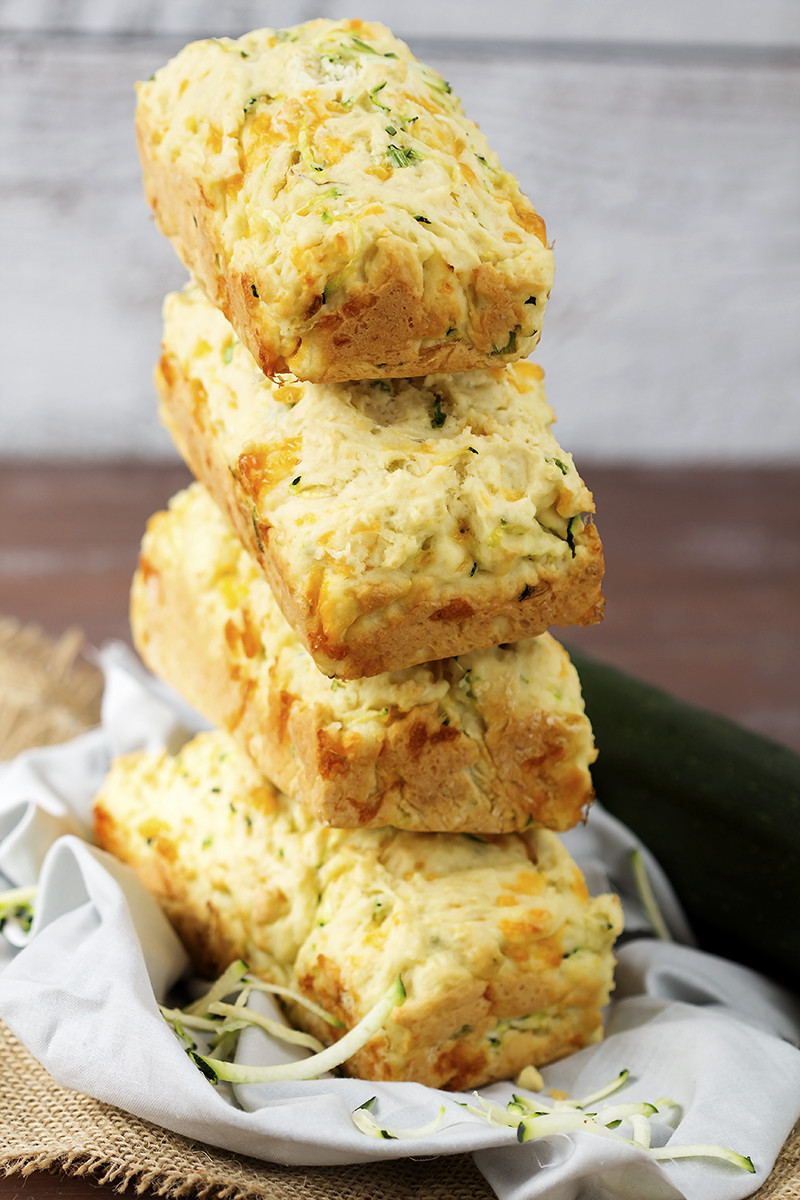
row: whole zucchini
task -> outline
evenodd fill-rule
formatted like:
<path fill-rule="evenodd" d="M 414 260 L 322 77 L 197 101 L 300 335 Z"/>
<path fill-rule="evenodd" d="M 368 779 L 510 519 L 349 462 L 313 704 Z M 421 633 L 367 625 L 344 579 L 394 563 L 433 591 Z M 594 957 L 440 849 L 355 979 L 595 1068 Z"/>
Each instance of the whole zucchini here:
<path fill-rule="evenodd" d="M 800 757 L 788 749 L 569 647 L 570 654 L 581 679 L 586 706 L 600 754 L 592 772 L 598 801 L 636 833 L 658 859 L 670 879 L 702 948 L 745 964 L 800 990 Z"/>

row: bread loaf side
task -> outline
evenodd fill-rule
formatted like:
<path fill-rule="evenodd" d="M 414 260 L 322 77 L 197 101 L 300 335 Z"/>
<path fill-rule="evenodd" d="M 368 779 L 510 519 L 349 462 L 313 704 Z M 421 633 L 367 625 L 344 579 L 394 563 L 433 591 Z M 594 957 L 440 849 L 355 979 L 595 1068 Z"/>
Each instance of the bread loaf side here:
<path fill-rule="evenodd" d="M 591 515 L 595 506 L 571 459 L 549 432 L 553 415 L 544 397 L 541 369 L 532 364 L 411 380 L 377 380 L 345 384 L 273 383 L 263 375 L 222 314 L 194 287 L 166 298 L 163 355 L 156 375 L 164 420 L 193 474 L 207 487 L 262 568 L 282 610 L 323 672 L 343 678 L 363 677 L 537 635 L 552 625 L 596 622 L 602 615 L 602 545 Z"/>
<path fill-rule="evenodd" d="M 564 648 L 548 635 L 355 681 L 331 680 L 320 672 L 283 616 L 262 574 L 201 484 L 194 484 L 149 521 L 131 594 L 131 625 L 136 647 L 148 667 L 173 686 L 214 724 L 228 731 L 267 777 L 302 803 L 321 823 L 345 827 L 393 825 L 404 829 L 498 833 L 521 829 L 535 821 L 556 830 L 568 829 L 581 819 L 594 795 L 589 768 L 596 755 L 576 673 Z"/>
<path fill-rule="evenodd" d="M 390 829 L 345 831 L 325 828 L 267 784 L 224 733 L 202 734 L 175 756 L 142 753 L 115 761 L 95 806 L 97 842 L 131 865 L 165 908 L 200 971 L 216 975 L 238 956 L 263 977 L 298 989 L 351 1028 L 400 975 L 408 996 L 378 1035 L 344 1065 L 346 1072 L 363 1078 L 415 1081 L 435 1087 L 469 1089 L 563 1056 L 602 1038 L 602 1012 L 612 986 L 613 943 L 621 928 L 621 910 L 615 895 L 588 896 L 583 876 L 554 833 L 542 829 L 484 839 L 455 834 L 419 834 Z M 327 1042 L 337 1035 L 330 1026 L 297 1005 L 289 1011 L 293 1022 Z"/>

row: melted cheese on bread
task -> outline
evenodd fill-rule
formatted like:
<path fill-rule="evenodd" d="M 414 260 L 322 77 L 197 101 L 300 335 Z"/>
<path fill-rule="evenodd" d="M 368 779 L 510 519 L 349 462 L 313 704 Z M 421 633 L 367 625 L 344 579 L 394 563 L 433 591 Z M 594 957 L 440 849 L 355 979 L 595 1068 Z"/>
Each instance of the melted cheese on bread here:
<path fill-rule="evenodd" d="M 323 824 L 498 833 L 522 828 L 534 821 L 560 831 L 580 820 L 593 795 L 589 766 L 596 756 L 578 678 L 565 650 L 549 635 L 358 680 L 332 680 L 323 675 L 284 618 L 262 573 L 201 484 L 194 484 L 149 521 L 131 594 L 131 625 L 135 643 L 147 666 L 179 691 L 215 725 L 227 729 L 267 776 L 306 806 Z"/>
<path fill-rule="evenodd" d="M 137 123 L 148 195 L 163 231 L 234 324 L 265 372 L 291 371 L 303 379 L 347 379 L 459 370 L 526 356 L 537 342 L 552 278 L 552 260 L 543 222 L 440 75 L 423 64 L 381 24 L 320 19 L 280 31 L 261 29 L 238 39 L 208 39 L 191 44 L 138 89 Z"/>
<path fill-rule="evenodd" d="M 348 1072 L 374 1079 L 410 1079 L 431 1085 L 466 1089 L 572 1052 L 602 1037 L 602 1011 L 612 986 L 613 943 L 621 928 L 621 909 L 614 895 L 589 897 L 583 876 L 554 833 L 539 829 L 493 838 L 403 832 L 391 829 L 343 831 L 320 827 L 305 811 L 269 786 L 225 734 L 211 733 L 197 736 L 178 755 L 136 754 L 116 760 L 95 805 L 97 842 L 133 866 L 166 909 L 199 968 L 216 974 L 239 955 L 264 977 L 297 987 L 351 1027 L 400 974 L 408 996 L 378 1035 L 344 1067 Z M 299 1007 L 292 1018 L 327 1041 L 336 1034 Z"/>
<path fill-rule="evenodd" d="M 211 490 L 265 570 L 283 610 L 322 669 L 343 676 L 361 676 L 540 633 L 550 625 L 599 620 L 603 549 L 589 516 L 594 507 L 592 496 L 549 430 L 554 416 L 544 397 L 541 369 L 530 363 L 423 379 L 324 384 L 270 382 L 258 369 L 224 317 L 195 286 L 165 300 L 163 355 L 157 376 L 164 420 L 195 475 Z"/>

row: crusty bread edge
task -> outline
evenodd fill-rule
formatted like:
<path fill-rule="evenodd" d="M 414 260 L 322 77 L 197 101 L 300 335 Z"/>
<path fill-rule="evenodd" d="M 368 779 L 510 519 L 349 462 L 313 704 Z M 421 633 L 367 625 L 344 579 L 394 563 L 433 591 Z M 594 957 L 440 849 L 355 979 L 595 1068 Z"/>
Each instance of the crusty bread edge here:
<path fill-rule="evenodd" d="M 369 277 L 331 312 L 318 296 L 298 332 L 294 348 L 281 350 L 283 336 L 277 320 L 271 317 L 258 274 L 235 272 L 225 260 L 219 206 L 196 179 L 174 163 L 163 161 L 142 107 L 136 112 L 136 130 L 146 198 L 161 232 L 170 240 L 179 257 L 203 287 L 210 300 L 222 311 L 265 374 L 293 373 L 298 378 L 316 382 L 333 382 L 369 378 L 411 377 L 440 372 L 451 373 L 501 365 L 528 355 L 538 342 L 548 289 L 531 285 L 530 293 L 537 297 L 538 327 L 530 337 L 515 336 L 527 319 L 526 296 L 513 297 L 501 273 L 489 263 L 477 268 L 470 286 L 481 345 L 447 337 L 461 285 L 443 270 L 439 288 L 425 290 L 416 250 L 398 237 L 385 238 L 370 268 Z M 502 350 L 510 341 L 514 348 L 508 352 Z"/>
<path fill-rule="evenodd" d="M 437 705 L 428 703 L 406 712 L 389 710 L 380 738 L 363 736 L 356 728 L 344 726 L 307 699 L 273 685 L 269 647 L 245 610 L 231 612 L 225 630 L 203 619 L 203 609 L 178 568 L 147 550 L 147 536 L 131 588 L 130 621 L 134 644 L 147 667 L 170 684 L 214 724 L 231 734 L 260 770 L 323 824 L 346 828 L 391 826 L 416 831 L 441 831 L 495 834 L 521 830 L 534 821 L 561 832 L 579 822 L 594 796 L 589 768 L 575 763 L 572 741 L 584 732 L 586 717 L 535 710 L 518 715 L 506 704 L 480 713 L 486 731 L 478 742 L 454 724 L 443 725 Z"/>
<path fill-rule="evenodd" d="M 394 596 L 387 594 L 383 606 L 365 614 L 345 629 L 326 629 L 319 616 L 312 611 L 312 595 L 295 586 L 291 564 L 280 563 L 270 537 L 270 526 L 237 482 L 234 465 L 226 462 L 217 438 L 204 427 L 201 411 L 206 393 L 199 381 L 186 376 L 179 362 L 164 352 L 154 378 L 162 401 L 162 418 L 192 473 L 206 486 L 248 550 L 260 564 L 282 611 L 323 673 L 345 679 L 366 677 L 538 635 L 554 625 L 594 624 L 603 618 L 601 586 L 604 568 L 602 544 L 596 527 L 590 520 L 574 538 L 574 556 L 564 571 L 521 559 L 507 575 L 497 578 L 479 572 L 475 579 L 457 579 L 435 596 L 422 594 L 421 589 L 406 585 Z"/>
<path fill-rule="evenodd" d="M 583 986 L 565 995 L 559 973 L 513 972 L 505 987 L 499 982 L 473 978 L 466 987 L 408 1000 L 393 1013 L 382 1030 L 342 1065 L 344 1074 L 371 1080 L 417 1082 L 435 1088 L 466 1090 L 513 1077 L 526 1065 L 542 1066 L 602 1039 L 602 1010 L 612 986 L 613 958 L 610 954 Z M 156 839 L 139 853 L 103 802 L 102 793 L 95 806 L 95 837 L 99 846 L 130 866 L 159 903 L 181 939 L 196 972 L 207 978 L 216 978 L 236 959 L 248 960 L 252 947 L 240 944 L 211 900 L 198 901 L 175 860 L 173 847 Z M 358 1019 L 336 963 L 318 954 L 312 970 L 296 962 L 294 970 L 284 963 L 279 975 L 259 961 L 249 961 L 253 970 L 267 979 L 291 986 L 344 1022 L 343 1034 Z M 553 1015 L 542 1029 L 520 1029 L 504 1040 L 499 1052 L 490 1055 L 486 1035 L 500 1012 L 523 1015 L 549 1009 Z M 327 1045 L 338 1036 L 330 1025 L 296 1002 L 286 1007 L 293 1026 L 311 1032 Z M 463 1025 L 463 1034 L 455 1039 L 451 1031 Z"/>

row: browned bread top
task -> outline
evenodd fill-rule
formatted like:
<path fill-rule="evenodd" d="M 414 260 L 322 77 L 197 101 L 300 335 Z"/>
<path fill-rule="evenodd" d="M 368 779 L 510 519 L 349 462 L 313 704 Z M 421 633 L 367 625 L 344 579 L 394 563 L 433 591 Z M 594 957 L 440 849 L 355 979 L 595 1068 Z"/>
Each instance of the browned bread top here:
<path fill-rule="evenodd" d="M 548 635 L 354 681 L 330 680 L 318 669 L 283 616 L 262 573 L 201 485 L 194 484 L 149 521 L 131 594 L 131 626 L 136 646 L 148 667 L 171 684 L 215 725 L 227 729 L 263 772 L 324 824 L 343 827 L 391 825 L 405 829 L 503 833 L 537 822 L 557 831 L 570 828 L 582 817 L 594 794 L 589 768 L 596 755 L 576 673 L 564 648 Z"/>
<path fill-rule="evenodd" d="M 537 635 L 550 626 L 594 622 L 602 615 L 602 546 L 591 516 L 595 504 L 568 455 L 549 431 L 553 416 L 544 396 L 541 369 L 530 363 L 457 375 L 333 384 L 273 383 L 261 373 L 225 318 L 196 286 L 166 299 L 163 356 L 157 375 L 164 419 L 194 475 L 207 486 L 263 569 L 282 610 L 323 672 L 345 678 L 366 676 Z"/>
<path fill-rule="evenodd" d="M 582 874 L 555 834 L 539 829 L 484 840 L 457 834 L 322 828 L 300 807 L 269 786 L 225 734 L 213 733 L 198 736 L 175 757 L 159 753 L 127 756 L 115 762 L 95 806 L 98 843 L 132 865 L 163 906 L 183 938 L 198 969 L 217 974 L 238 956 L 271 981 L 295 987 L 351 1027 L 400 975 L 408 995 L 381 1032 L 345 1065 L 346 1072 L 370 1079 L 414 1080 L 431 1086 L 467 1089 L 565 1055 L 602 1037 L 602 1012 L 612 986 L 614 941 L 622 925 L 620 903 L 614 895 L 589 896 Z M 291 1018 L 326 1041 L 337 1035 L 298 1006 Z"/>
<path fill-rule="evenodd" d="M 316 20 L 283 31 L 261 29 L 238 39 L 208 39 L 190 44 L 150 80 L 138 85 L 137 129 L 146 193 L 159 225 L 267 374 L 291 372 L 301 379 L 324 381 L 457 372 L 528 356 L 538 340 L 553 270 L 544 224 L 511 175 L 504 171 L 476 125 L 467 119 L 449 85 L 381 25 L 359 21 Z"/>

